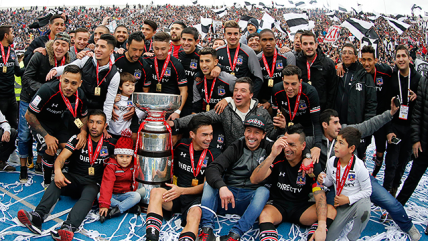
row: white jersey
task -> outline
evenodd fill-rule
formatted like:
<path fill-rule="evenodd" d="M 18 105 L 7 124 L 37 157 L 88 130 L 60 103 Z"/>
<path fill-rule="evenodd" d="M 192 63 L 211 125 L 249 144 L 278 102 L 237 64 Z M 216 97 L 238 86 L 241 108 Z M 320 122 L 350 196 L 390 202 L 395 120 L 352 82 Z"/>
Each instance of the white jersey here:
<path fill-rule="evenodd" d="M 136 107 L 135 106 L 133 102 L 129 98 L 125 96 L 121 96 L 121 100 L 115 103 L 115 104 L 118 108 L 119 109 L 115 109 L 116 114 L 119 115 L 119 119 L 117 121 L 111 120 L 109 124 L 109 133 L 115 135 L 121 135 L 122 130 L 129 129 L 130 127 L 132 118 L 126 122 L 123 118 L 124 115 L 129 112 L 128 108 L 131 107 L 135 107 L 135 113 L 140 121 L 146 116 L 146 112 L 143 111 Z"/>

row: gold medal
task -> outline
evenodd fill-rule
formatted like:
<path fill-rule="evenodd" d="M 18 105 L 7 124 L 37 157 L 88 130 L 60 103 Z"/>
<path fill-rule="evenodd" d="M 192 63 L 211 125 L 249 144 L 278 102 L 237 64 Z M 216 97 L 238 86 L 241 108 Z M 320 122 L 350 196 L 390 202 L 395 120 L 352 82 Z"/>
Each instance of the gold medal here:
<path fill-rule="evenodd" d="M 273 87 L 274 83 L 274 81 L 271 77 L 268 81 L 268 87 Z"/>
<path fill-rule="evenodd" d="M 192 178 L 192 185 L 193 187 L 198 185 L 199 184 L 198 179 L 194 178 L 193 180 Z"/>
<path fill-rule="evenodd" d="M 7 66 L 3 66 L 3 73 L 6 73 L 7 71 Z"/>
<path fill-rule="evenodd" d="M 100 96 L 101 94 L 101 89 L 98 85 L 96 88 L 95 86 L 95 90 L 94 95 L 96 96 Z"/>
<path fill-rule="evenodd" d="M 235 76 L 235 72 L 231 72 L 230 74 L 234 76 Z"/>
<path fill-rule="evenodd" d="M 173 184 L 176 185 L 177 185 L 178 178 L 176 177 L 178 176 L 173 175 Z"/>
<path fill-rule="evenodd" d="M 161 92 L 162 90 L 162 85 L 163 84 L 159 83 L 157 84 L 156 85 L 156 92 Z"/>
<path fill-rule="evenodd" d="M 312 85 L 312 82 L 310 81 L 307 82 L 309 83 L 307 84 Z"/>
<path fill-rule="evenodd" d="M 76 126 L 80 129 L 83 125 L 82 121 L 78 118 L 76 118 L 74 122 Z"/>
<path fill-rule="evenodd" d="M 210 111 L 210 105 L 208 103 L 206 106 L 206 112 Z"/>
<path fill-rule="evenodd" d="M 289 122 L 288 125 L 288 127 L 293 126 L 295 124 L 293 122 Z"/>
<path fill-rule="evenodd" d="M 91 176 L 95 175 L 94 174 L 94 169 L 92 166 L 88 168 L 88 174 Z"/>

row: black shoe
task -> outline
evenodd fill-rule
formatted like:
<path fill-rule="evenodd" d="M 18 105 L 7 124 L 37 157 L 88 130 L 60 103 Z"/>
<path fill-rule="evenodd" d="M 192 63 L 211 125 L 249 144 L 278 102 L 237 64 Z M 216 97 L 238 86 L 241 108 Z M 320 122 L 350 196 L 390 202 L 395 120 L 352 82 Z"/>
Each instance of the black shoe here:
<path fill-rule="evenodd" d="M 103 223 L 104 223 L 106 219 L 109 219 L 120 215 L 121 214 L 118 206 L 116 206 L 111 209 L 109 209 L 106 215 L 107 216 L 100 216 L 100 222 Z"/>
<path fill-rule="evenodd" d="M 199 235 L 199 240 L 202 241 L 216 241 L 216 237 L 215 236 L 212 228 L 204 227 L 203 226 L 201 233 Z"/>
<path fill-rule="evenodd" d="M 238 241 L 240 240 L 240 236 L 237 234 L 233 232 L 229 232 L 229 234 L 228 235 L 224 235 L 220 237 L 220 241 Z"/>
<path fill-rule="evenodd" d="M 39 174 L 43 174 L 42 165 L 41 163 L 37 163 L 36 161 L 34 168 L 35 173 Z"/>
<path fill-rule="evenodd" d="M 39 214 L 37 212 L 31 211 L 33 212 L 28 212 L 22 209 L 18 211 L 18 220 L 24 225 L 31 231 L 36 234 L 41 234 L 41 228 L 43 221 Z"/>
<path fill-rule="evenodd" d="M 99 222 L 100 221 L 102 223 L 104 223 L 106 219 L 106 216 L 100 216 Z"/>
<path fill-rule="evenodd" d="M 27 167 L 25 166 L 21 166 L 20 174 L 19 179 L 20 183 L 24 183 L 23 184 L 27 183 L 28 179 Z"/>
<path fill-rule="evenodd" d="M 74 233 L 73 228 L 67 226 L 63 224 L 59 230 L 57 231 L 51 231 L 51 235 L 54 240 L 61 241 L 72 241 L 74 236 Z"/>
<path fill-rule="evenodd" d="M 11 166 L 4 161 L 0 161 L 0 171 L 15 171 L 16 169 L 15 167 Z"/>
<path fill-rule="evenodd" d="M 128 210 L 129 213 L 134 213 L 138 215 L 138 217 L 141 213 L 141 208 L 138 204 Z"/>

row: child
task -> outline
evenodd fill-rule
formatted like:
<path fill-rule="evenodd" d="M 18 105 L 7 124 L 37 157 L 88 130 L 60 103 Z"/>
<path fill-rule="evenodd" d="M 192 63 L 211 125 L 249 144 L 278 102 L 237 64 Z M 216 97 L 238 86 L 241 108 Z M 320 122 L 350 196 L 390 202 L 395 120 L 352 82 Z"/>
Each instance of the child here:
<path fill-rule="evenodd" d="M 129 129 L 135 134 L 138 130 L 138 122 L 146 116 L 145 112 L 135 107 L 135 114 L 130 120 L 125 120 L 126 115 L 134 105 L 131 98 L 132 95 L 135 90 L 135 85 L 136 81 L 135 77 L 131 74 L 126 72 L 120 73 L 120 83 L 119 88 L 120 94 L 118 94 L 115 100 L 115 104 L 114 111 L 116 115 L 116 118 L 114 113 L 111 122 L 110 120 L 108 133 L 114 137 L 114 138 L 118 139 L 122 130 Z"/>
<path fill-rule="evenodd" d="M 107 219 L 119 215 L 128 210 L 138 214 L 142 211 L 138 205 L 141 199 L 141 194 L 135 191 L 138 185 L 135 179 L 135 171 L 136 167 L 133 158 L 134 151 L 133 150 L 133 142 L 131 138 L 131 130 L 125 130 L 122 137 L 117 142 L 114 151 L 115 158 L 110 158 L 104 170 L 103 177 L 101 184 L 100 193 L 98 198 L 100 210 L 99 211 L 101 224 Z"/>
<path fill-rule="evenodd" d="M 338 238 L 341 232 L 350 221 L 354 219 L 353 227 L 346 237 L 351 241 L 359 238 L 369 220 L 371 208 L 370 196 L 372 191 L 371 184 L 368 171 L 365 167 L 364 163 L 354 153 L 360 143 L 361 133 L 356 129 L 352 127 L 346 127 L 339 132 L 334 149 L 335 153 L 335 157 L 330 158 L 327 162 L 326 169 L 327 174 L 321 173 L 318 177 L 318 182 L 326 186 L 330 186 L 334 184 L 336 195 L 334 201 L 334 205 L 337 211 L 337 215 L 334 221 L 328 231 L 326 240 L 334 240 Z"/>

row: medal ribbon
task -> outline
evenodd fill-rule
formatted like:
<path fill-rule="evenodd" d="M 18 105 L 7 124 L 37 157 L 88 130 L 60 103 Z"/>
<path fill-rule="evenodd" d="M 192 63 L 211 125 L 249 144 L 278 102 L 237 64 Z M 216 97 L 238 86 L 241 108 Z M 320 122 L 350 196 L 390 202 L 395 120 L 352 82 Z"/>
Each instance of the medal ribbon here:
<path fill-rule="evenodd" d="M 229 47 L 227 47 L 227 53 L 229 62 L 231 69 L 232 73 L 233 72 L 236 66 L 237 61 L 240 48 L 240 46 L 239 43 L 237 49 L 236 47 L 235 57 L 234 55 L 233 66 L 231 60 Z"/>
<path fill-rule="evenodd" d="M 64 66 L 66 58 L 65 57 L 64 55 L 61 61 L 61 65 L 59 66 Z M 57 67 L 57 60 L 55 60 L 55 67 Z"/>
<path fill-rule="evenodd" d="M 189 146 L 189 150 L 191 162 L 193 174 L 195 178 L 196 179 L 201 170 L 203 162 L 205 158 L 206 154 L 208 150 L 207 149 L 203 150 L 203 151 L 200 156 L 196 169 L 195 170 L 194 163 L 194 155 L 193 142 L 191 142 Z"/>
<path fill-rule="evenodd" d="M 315 54 L 315 57 L 311 63 L 310 65 L 308 61 L 307 61 L 306 65 L 307 63 L 307 70 L 308 80 L 309 82 L 311 78 L 310 74 L 311 76 L 310 72 L 310 68 L 313 64 L 317 57 L 317 54 Z"/>
<path fill-rule="evenodd" d="M 161 83 L 162 79 L 164 75 L 168 64 L 170 60 L 171 56 L 172 55 L 168 54 L 163 66 L 161 73 L 161 75 L 159 75 L 159 73 L 157 57 L 155 57 L 154 61 L 156 74 L 158 81 L 158 83 Z"/>
<path fill-rule="evenodd" d="M 88 151 L 89 159 L 91 167 L 92 167 L 95 162 L 95 161 L 100 153 L 103 143 L 103 134 L 102 134 L 100 139 L 97 145 L 95 152 L 95 154 L 93 154 L 93 146 L 91 137 L 90 134 L 87 141 L 88 145 Z"/>
<path fill-rule="evenodd" d="M 6 56 L 5 55 L 4 47 L 0 41 L 0 45 L 2 56 L 3 62 L 5 67 L 6 66 L 7 68 L 7 64 L 10 54 L 11 47 L 9 45 L 8 48 L 8 52 Z"/>
<path fill-rule="evenodd" d="M 340 169 L 341 171 L 340 158 L 337 164 L 336 181 L 336 194 L 338 197 L 341 193 L 345 184 L 346 180 L 352 165 L 354 157 L 354 154 L 345 168 L 342 178 L 340 180 Z"/>
<path fill-rule="evenodd" d="M 97 79 L 97 86 L 100 86 L 105 79 L 108 75 L 110 72 L 112 68 L 113 63 L 112 62 L 110 58 L 109 60 L 109 70 L 102 80 L 101 81 L 100 83 L 99 79 L 99 64 L 97 60 L 97 64 L 96 73 Z"/>
<path fill-rule="evenodd" d="M 266 68 L 266 70 L 270 78 L 273 78 L 273 76 L 275 68 L 277 57 L 277 51 L 275 48 L 274 52 L 272 66 L 272 71 L 270 70 L 265 56 L 263 52 L 262 57 L 264 64 Z"/>
<path fill-rule="evenodd" d="M 214 78 L 212 84 L 209 97 L 208 98 L 207 84 L 207 80 L 205 76 L 204 78 L 204 83 L 205 93 L 205 97 L 207 105 L 209 105 L 210 101 L 211 100 L 214 87 L 215 86 L 216 78 Z"/>
<path fill-rule="evenodd" d="M 302 84 L 301 82 L 298 94 L 296 98 L 296 100 L 293 114 L 292 114 L 290 106 L 290 103 L 288 95 L 286 95 L 287 97 L 288 106 L 290 119 L 291 123 L 293 121 L 296 115 L 298 108 L 299 104 L 302 91 Z"/>
<path fill-rule="evenodd" d="M 59 89 L 62 97 L 68 109 L 74 118 L 77 118 L 78 101 L 78 91 L 77 89 L 75 95 L 76 97 L 75 105 L 75 109 L 73 112 L 73 108 L 68 98 L 65 97 L 62 91 L 61 86 L 61 81 L 59 84 Z"/>

